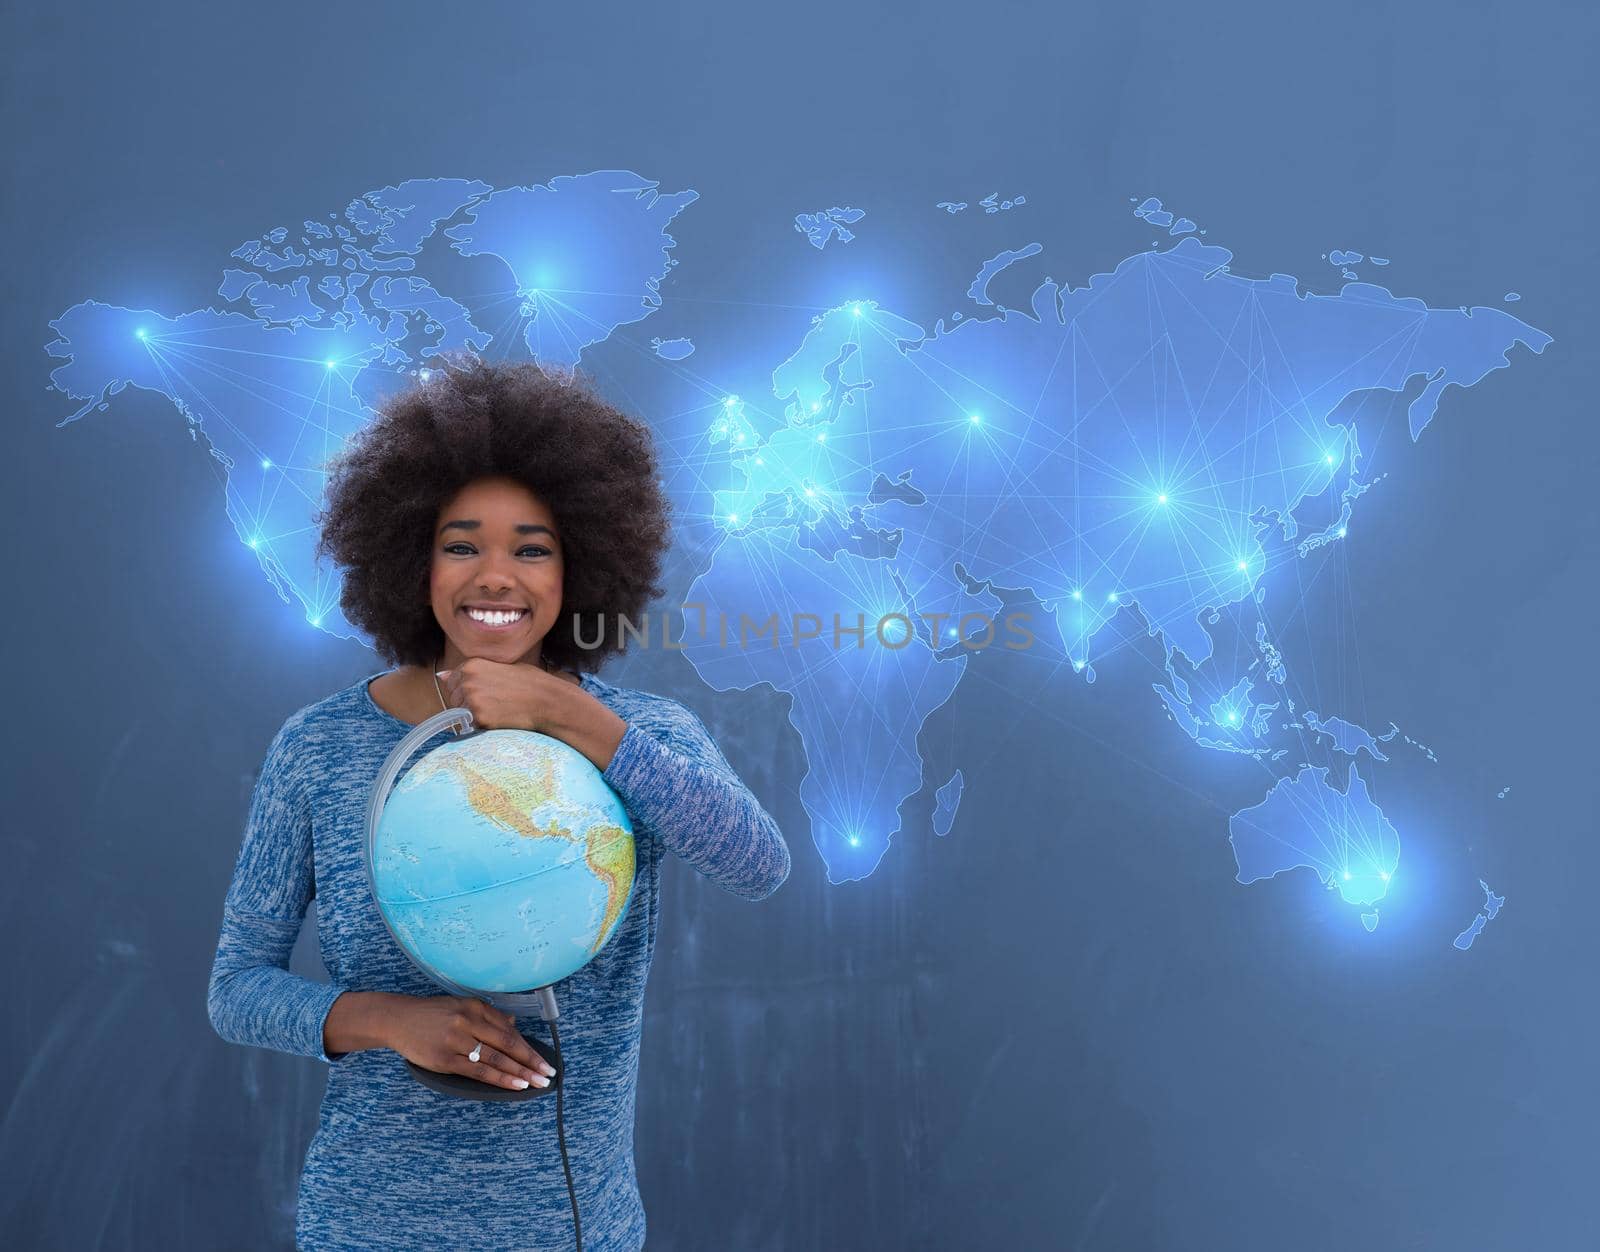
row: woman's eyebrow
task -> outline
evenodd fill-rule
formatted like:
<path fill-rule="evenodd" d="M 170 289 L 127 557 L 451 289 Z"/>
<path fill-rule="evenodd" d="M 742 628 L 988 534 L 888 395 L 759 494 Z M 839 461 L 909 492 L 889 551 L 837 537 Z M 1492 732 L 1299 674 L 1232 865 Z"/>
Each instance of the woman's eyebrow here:
<path fill-rule="evenodd" d="M 482 523 L 478 520 L 453 520 L 442 525 L 438 534 L 442 535 L 445 530 L 456 528 L 471 531 L 481 528 Z M 557 537 L 552 529 L 542 524 L 522 523 L 516 525 L 514 529 L 520 534 L 530 534 L 542 532 L 548 535 L 553 539 Z"/>

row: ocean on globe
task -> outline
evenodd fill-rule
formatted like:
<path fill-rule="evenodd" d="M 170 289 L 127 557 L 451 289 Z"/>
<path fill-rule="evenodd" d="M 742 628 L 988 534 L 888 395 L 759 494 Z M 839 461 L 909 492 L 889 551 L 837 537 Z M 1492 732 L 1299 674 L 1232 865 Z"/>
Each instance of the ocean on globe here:
<path fill-rule="evenodd" d="M 554 984 L 584 966 L 605 944 L 624 914 L 632 894 L 636 849 L 625 807 L 590 761 L 563 741 L 530 731 L 498 729 L 479 732 L 437 747 L 419 759 L 390 790 L 373 835 L 372 878 L 378 906 L 401 947 L 423 970 L 477 994 L 520 992 Z"/>

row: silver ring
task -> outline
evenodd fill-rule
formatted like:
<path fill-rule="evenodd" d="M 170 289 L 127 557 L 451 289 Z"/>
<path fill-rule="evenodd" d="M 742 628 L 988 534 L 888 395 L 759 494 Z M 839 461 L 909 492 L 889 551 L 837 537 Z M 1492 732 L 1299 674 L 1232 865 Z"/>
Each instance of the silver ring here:
<path fill-rule="evenodd" d="M 481 1049 L 482 1045 L 480 1041 L 468 1055 L 468 1059 L 474 1063 L 478 1063 L 481 1058 Z"/>

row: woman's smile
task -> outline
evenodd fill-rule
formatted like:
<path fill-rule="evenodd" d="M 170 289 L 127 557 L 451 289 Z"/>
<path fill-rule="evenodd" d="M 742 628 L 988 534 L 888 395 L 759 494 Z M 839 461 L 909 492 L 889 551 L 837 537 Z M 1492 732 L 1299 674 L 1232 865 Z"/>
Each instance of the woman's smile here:
<path fill-rule="evenodd" d="M 505 633 L 515 628 L 529 615 L 527 609 L 487 610 L 471 607 L 464 607 L 460 612 L 474 627 L 487 633 Z"/>

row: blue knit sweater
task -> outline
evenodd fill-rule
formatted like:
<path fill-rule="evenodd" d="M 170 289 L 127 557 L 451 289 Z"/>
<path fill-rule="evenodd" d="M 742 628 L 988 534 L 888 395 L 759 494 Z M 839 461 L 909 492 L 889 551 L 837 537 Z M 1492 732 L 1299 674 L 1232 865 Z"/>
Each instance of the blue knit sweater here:
<path fill-rule="evenodd" d="M 415 1081 L 400 1054 L 385 1048 L 328 1055 L 322 1029 L 333 1002 L 348 989 L 427 996 L 443 994 L 396 946 L 369 891 L 364 864 L 364 820 L 371 787 L 390 752 L 411 728 L 376 705 L 367 687 L 376 674 L 290 716 L 272 741 L 255 789 L 223 916 L 208 997 L 210 1020 L 224 1040 L 290 1052 L 329 1063 L 327 1087 L 300 1179 L 295 1236 L 302 1249 L 566 1249 L 574 1246 L 571 1211 L 559 1153 L 553 1095 L 521 1102 L 479 1102 L 439 1096 Z M 695 714 L 674 700 L 581 675 L 583 688 L 623 718 L 628 727 L 603 776 L 628 810 L 636 838 L 636 881 L 629 908 L 607 944 L 585 967 L 556 985 L 565 1078 L 563 1120 L 587 1252 L 636 1252 L 647 1228 L 634 1170 L 633 1136 L 643 997 L 657 929 L 661 857 L 669 850 L 724 888 L 753 901 L 772 893 L 787 877 L 790 856 L 778 827 L 728 764 Z M 288 971 L 289 957 L 313 895 L 323 962 L 333 981 L 317 982 Z M 517 1020 L 519 1029 L 549 1041 L 548 1029 L 536 1016 Z M 450 737 L 448 729 L 419 749 L 418 755 Z"/>

